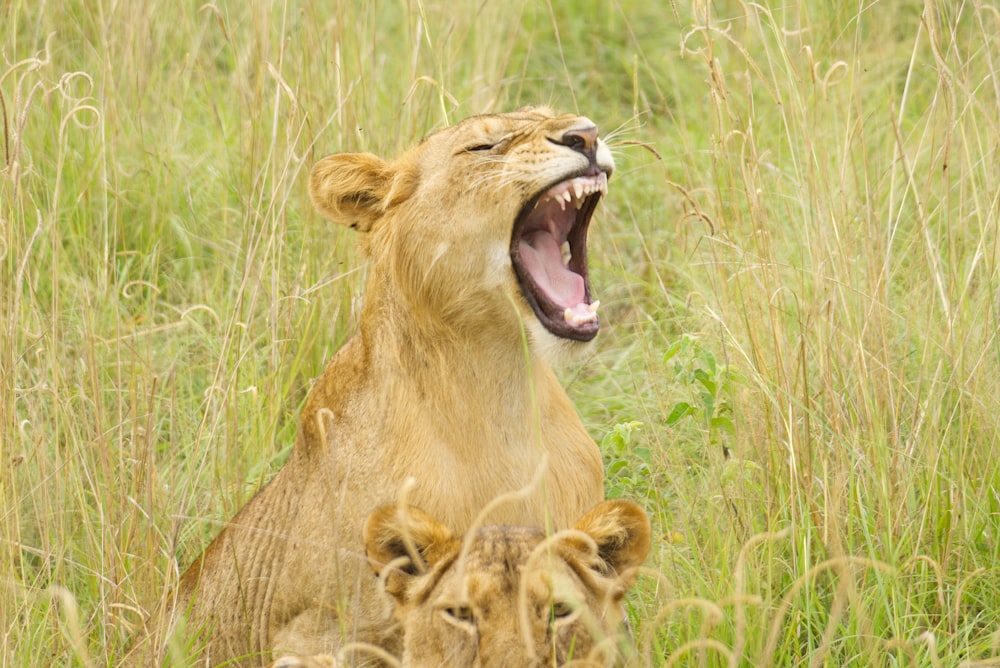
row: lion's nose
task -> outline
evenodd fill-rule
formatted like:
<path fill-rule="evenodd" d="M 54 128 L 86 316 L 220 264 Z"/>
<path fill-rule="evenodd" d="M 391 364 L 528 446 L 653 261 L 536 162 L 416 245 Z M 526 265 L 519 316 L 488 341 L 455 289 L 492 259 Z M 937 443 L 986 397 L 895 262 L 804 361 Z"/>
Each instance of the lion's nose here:
<path fill-rule="evenodd" d="M 564 133 L 561 138 L 560 143 L 579 152 L 586 154 L 592 153 L 598 141 L 598 128 L 592 125 L 584 127 L 574 128 Z"/>

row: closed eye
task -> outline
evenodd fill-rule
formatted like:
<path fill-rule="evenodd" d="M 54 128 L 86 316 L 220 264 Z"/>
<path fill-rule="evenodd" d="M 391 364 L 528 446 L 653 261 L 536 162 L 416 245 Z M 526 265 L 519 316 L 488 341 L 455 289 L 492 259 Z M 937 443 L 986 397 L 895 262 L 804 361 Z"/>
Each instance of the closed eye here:
<path fill-rule="evenodd" d="M 491 150 L 496 147 L 496 144 L 485 143 L 475 145 L 465 148 L 465 151 L 470 152 L 478 152 L 487 151 Z"/>
<path fill-rule="evenodd" d="M 514 135 L 512 132 L 499 137 L 489 138 L 482 138 L 479 143 L 473 143 L 463 149 L 466 152 L 486 152 L 504 148 L 505 146 Z"/>

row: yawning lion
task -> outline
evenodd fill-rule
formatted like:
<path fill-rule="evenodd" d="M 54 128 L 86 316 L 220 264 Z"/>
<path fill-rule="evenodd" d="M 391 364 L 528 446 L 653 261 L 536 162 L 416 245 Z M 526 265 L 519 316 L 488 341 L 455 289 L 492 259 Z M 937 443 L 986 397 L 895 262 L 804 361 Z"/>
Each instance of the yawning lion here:
<path fill-rule="evenodd" d="M 312 170 L 309 192 L 320 214 L 358 230 L 371 263 L 358 332 L 330 361 L 306 401 L 293 454 L 277 475 L 236 516 L 184 574 L 172 600 L 131 653 L 136 662 L 160 661 L 172 621 L 184 620 L 185 636 L 201 642 L 199 658 L 212 664 L 233 659 L 238 665 L 258 665 L 285 652 L 320 654 L 354 639 L 393 647 L 397 633 L 377 602 L 375 582 L 365 560 L 361 529 L 366 516 L 378 506 L 394 502 L 403 482 L 413 479 L 409 500 L 459 534 L 494 497 L 522 488 L 546 465 L 540 482 L 514 502 L 498 505 L 489 522 L 566 529 L 603 498 L 601 456 L 550 367 L 550 360 L 571 352 L 596 336 L 600 324 L 588 277 L 586 245 L 589 224 L 613 169 L 611 154 L 589 119 L 533 107 L 513 113 L 477 116 L 436 132 L 391 162 L 369 154 L 336 154 L 320 160 Z"/>

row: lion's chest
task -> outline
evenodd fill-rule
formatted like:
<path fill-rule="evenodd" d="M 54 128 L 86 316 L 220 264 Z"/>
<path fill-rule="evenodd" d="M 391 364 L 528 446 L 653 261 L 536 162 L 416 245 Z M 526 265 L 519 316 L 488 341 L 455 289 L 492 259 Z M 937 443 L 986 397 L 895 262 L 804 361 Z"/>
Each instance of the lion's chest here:
<path fill-rule="evenodd" d="M 407 450 L 410 456 L 400 458 L 395 462 L 393 476 L 400 485 L 405 481 L 413 480 L 409 498 L 412 503 L 437 516 L 456 530 L 465 530 L 485 507 L 493 504 L 488 520 L 492 523 L 543 524 L 546 514 L 546 482 L 550 475 L 550 462 L 545 445 L 525 431 L 494 427 L 462 442 L 449 441 L 436 432 L 418 435 L 411 432 Z"/>
<path fill-rule="evenodd" d="M 342 500 L 341 509 L 347 516 L 364 517 L 378 505 L 396 502 L 405 491 L 408 502 L 439 518 L 455 531 L 465 531 L 487 506 L 491 510 L 485 519 L 491 523 L 568 526 L 603 497 L 603 473 L 600 454 L 554 375 L 535 368 L 535 375 L 501 369 L 517 370 L 524 360 L 510 359 L 503 363 L 491 356 L 476 358 L 468 351 L 453 358 L 475 360 L 475 364 L 451 365 L 429 380 L 426 372 L 385 363 L 370 367 L 364 382 L 341 395 L 345 399 L 335 416 L 328 449 L 342 490 L 331 496 Z"/>

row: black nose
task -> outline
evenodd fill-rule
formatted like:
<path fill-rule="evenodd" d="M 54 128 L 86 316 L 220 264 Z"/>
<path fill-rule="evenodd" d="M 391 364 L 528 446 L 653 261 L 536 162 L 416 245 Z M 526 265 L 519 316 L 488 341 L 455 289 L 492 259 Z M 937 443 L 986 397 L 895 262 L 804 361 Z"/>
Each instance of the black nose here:
<path fill-rule="evenodd" d="M 594 126 L 571 129 L 562 135 L 560 143 L 586 155 L 591 155 L 594 153 L 598 139 L 598 128 Z"/>

